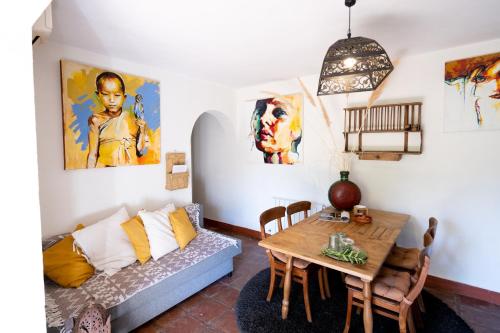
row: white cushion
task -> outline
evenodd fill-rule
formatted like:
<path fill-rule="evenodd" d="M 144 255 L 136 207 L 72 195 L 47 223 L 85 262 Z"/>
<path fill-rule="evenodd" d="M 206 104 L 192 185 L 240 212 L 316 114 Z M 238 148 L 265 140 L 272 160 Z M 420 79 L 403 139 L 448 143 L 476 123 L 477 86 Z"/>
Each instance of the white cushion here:
<path fill-rule="evenodd" d="M 138 213 L 143 222 L 150 246 L 151 255 L 154 260 L 157 260 L 166 254 L 178 248 L 178 244 L 175 238 L 168 215 L 176 209 L 173 203 L 169 203 L 163 208 L 154 212 L 150 212 L 143 210 Z"/>
<path fill-rule="evenodd" d="M 123 206 L 121 209 L 111 216 L 85 228 L 72 233 L 76 243 L 83 251 L 90 263 L 98 270 L 104 271 L 107 275 L 111 276 L 122 268 L 135 262 L 137 258 L 134 250 L 125 232 L 121 227 L 121 223 L 125 222 L 130 219 L 126 210 Z"/>

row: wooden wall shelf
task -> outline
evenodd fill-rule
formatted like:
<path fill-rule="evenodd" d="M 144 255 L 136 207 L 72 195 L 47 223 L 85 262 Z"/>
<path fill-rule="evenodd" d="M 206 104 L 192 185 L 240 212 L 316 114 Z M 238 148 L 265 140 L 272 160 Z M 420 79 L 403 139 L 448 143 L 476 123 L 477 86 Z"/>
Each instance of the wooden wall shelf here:
<path fill-rule="evenodd" d="M 171 190 L 175 190 L 189 187 L 188 186 L 189 178 L 189 172 L 176 173 L 172 173 L 173 165 L 186 165 L 185 157 L 185 153 L 171 152 L 166 154 L 166 189 Z"/>
<path fill-rule="evenodd" d="M 356 153 L 361 160 L 380 160 L 399 161 L 403 154 L 422 154 L 422 135 L 421 120 L 422 102 L 412 102 L 410 103 L 390 104 L 373 106 L 368 110 L 366 106 L 345 108 L 344 129 L 345 146 L 344 150 Z M 386 147 L 389 149 L 377 149 L 362 146 L 365 144 L 363 135 L 368 134 L 397 134 L 401 134 L 401 143 L 396 146 L 401 146 L 401 150 L 394 150 L 394 147 Z M 417 146 L 409 147 L 409 136 L 416 134 L 419 139 Z M 349 146 L 350 139 L 354 136 L 357 141 L 357 148 L 355 142 L 355 148 Z"/>

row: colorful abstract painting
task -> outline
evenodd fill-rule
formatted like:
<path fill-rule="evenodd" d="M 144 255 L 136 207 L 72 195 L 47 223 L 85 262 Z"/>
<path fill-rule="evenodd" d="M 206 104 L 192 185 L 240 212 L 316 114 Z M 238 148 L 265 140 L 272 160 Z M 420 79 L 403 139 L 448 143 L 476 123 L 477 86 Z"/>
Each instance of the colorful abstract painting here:
<path fill-rule="evenodd" d="M 293 95 L 278 96 L 270 98 L 257 100 L 253 105 L 251 121 L 252 141 L 256 149 L 261 153 L 264 163 L 279 164 L 294 164 L 300 161 L 302 153 L 301 151 L 303 135 L 303 94 L 291 94 Z"/>
<path fill-rule="evenodd" d="M 64 139 L 65 169 L 97 168 L 133 165 L 156 164 L 160 162 L 160 97 L 159 82 L 139 76 L 99 68 L 71 61 L 61 60 L 61 73 Z"/>
<path fill-rule="evenodd" d="M 445 103 L 444 126 L 446 131 L 483 130 L 491 130 L 500 129 L 500 53 L 496 53 L 448 62 L 445 65 Z"/>

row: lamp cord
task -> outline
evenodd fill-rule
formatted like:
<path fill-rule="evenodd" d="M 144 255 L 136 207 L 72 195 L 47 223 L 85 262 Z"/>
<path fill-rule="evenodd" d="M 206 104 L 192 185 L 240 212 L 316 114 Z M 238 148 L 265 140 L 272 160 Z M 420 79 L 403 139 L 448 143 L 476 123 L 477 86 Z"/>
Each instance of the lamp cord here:
<path fill-rule="evenodd" d="M 348 38 L 351 38 L 351 7 L 347 7 L 349 8 L 349 23 L 348 32 L 347 34 Z"/>

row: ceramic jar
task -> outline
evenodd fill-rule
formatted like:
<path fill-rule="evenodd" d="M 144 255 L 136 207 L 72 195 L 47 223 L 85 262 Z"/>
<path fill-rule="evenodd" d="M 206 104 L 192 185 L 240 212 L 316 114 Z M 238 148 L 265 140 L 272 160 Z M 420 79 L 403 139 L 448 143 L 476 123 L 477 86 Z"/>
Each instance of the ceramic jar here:
<path fill-rule="evenodd" d="M 330 202 L 336 209 L 341 210 L 345 210 L 350 211 L 356 205 L 360 203 L 361 197 L 361 193 L 359 187 L 348 179 L 349 171 L 340 171 L 340 180 L 332 184 L 328 192 L 328 197 Z"/>

